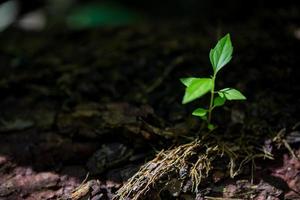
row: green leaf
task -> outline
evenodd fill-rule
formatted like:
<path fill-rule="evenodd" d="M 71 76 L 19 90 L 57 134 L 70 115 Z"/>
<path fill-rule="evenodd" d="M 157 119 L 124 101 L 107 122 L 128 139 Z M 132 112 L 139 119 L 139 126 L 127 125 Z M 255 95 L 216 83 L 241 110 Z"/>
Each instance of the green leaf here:
<path fill-rule="evenodd" d="M 207 116 L 205 115 L 206 116 L 201 116 L 200 118 L 205 121 L 207 121 Z"/>
<path fill-rule="evenodd" d="M 190 102 L 204 95 L 211 90 L 213 83 L 212 79 L 208 78 L 197 78 L 196 80 L 192 81 L 192 83 L 186 88 L 182 103 L 185 104 Z"/>
<path fill-rule="evenodd" d="M 193 111 L 192 115 L 200 117 L 204 117 L 207 113 L 208 111 L 205 109 L 201 108 L 197 108 L 197 109 Z"/>
<path fill-rule="evenodd" d="M 211 132 L 212 131 L 217 128 L 216 127 L 216 126 L 212 124 L 208 124 L 208 128 Z"/>
<path fill-rule="evenodd" d="M 189 86 L 196 80 L 200 78 L 189 77 L 187 78 L 180 78 L 180 80 L 184 85 L 188 87 Z"/>
<path fill-rule="evenodd" d="M 221 98 L 225 98 L 226 100 L 224 93 L 223 93 L 219 91 L 218 92 L 218 93 Z"/>
<path fill-rule="evenodd" d="M 212 106 L 216 107 L 224 105 L 224 104 L 226 100 L 226 98 L 219 96 L 215 98 L 214 101 L 214 105 Z"/>
<path fill-rule="evenodd" d="M 228 100 L 246 100 L 246 97 L 239 91 L 235 89 L 230 88 L 226 88 L 224 89 L 223 89 L 219 91 L 218 90 L 218 94 L 222 97 L 223 96 Z"/>
<path fill-rule="evenodd" d="M 220 39 L 215 47 L 216 48 L 211 49 L 209 54 L 210 60 L 211 63 L 215 74 L 231 60 L 232 56 L 233 49 L 231 41 L 230 36 L 231 35 L 227 34 L 222 38 Z"/>

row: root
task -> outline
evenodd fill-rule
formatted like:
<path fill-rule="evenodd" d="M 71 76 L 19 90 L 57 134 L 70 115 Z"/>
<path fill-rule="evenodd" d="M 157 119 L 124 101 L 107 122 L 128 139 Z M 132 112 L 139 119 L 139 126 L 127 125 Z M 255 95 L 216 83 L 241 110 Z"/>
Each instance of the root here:
<path fill-rule="evenodd" d="M 205 146 L 207 145 L 202 144 L 200 140 L 196 140 L 192 142 L 184 145 L 182 145 L 177 147 L 171 150 L 159 152 L 155 158 L 140 168 L 139 172 L 132 177 L 117 193 L 114 199 L 130 199 L 135 200 L 139 199 L 147 193 L 153 186 L 158 184 L 164 187 L 170 178 L 168 178 L 170 174 L 175 174 L 179 177 L 182 182 L 189 177 L 192 181 L 193 185 L 192 187 L 193 191 L 197 191 L 197 189 L 202 179 L 208 176 L 209 172 L 212 168 L 211 162 L 215 159 L 216 151 L 218 151 L 218 146 L 210 147 Z"/>
<path fill-rule="evenodd" d="M 188 191 L 198 193 L 198 190 L 201 183 L 211 175 L 211 171 L 214 167 L 227 162 L 228 164 L 228 175 L 232 178 L 239 174 L 245 166 L 251 165 L 251 175 L 253 180 L 253 174 L 255 170 L 255 159 L 273 159 L 272 154 L 269 152 L 263 150 L 263 148 L 258 148 L 252 145 L 247 145 L 243 142 L 245 141 L 239 142 L 241 140 L 224 142 L 213 134 L 211 134 L 201 139 L 196 139 L 191 142 L 174 148 L 169 150 L 163 150 L 157 154 L 155 158 L 144 165 L 140 169 L 133 177 L 118 190 L 114 200 L 124 200 L 128 199 L 132 200 L 145 199 L 145 197 L 150 197 L 152 193 L 156 195 L 161 191 L 170 189 L 169 186 L 175 180 L 180 187 L 176 189 L 179 193 L 188 181 L 192 184 Z"/>

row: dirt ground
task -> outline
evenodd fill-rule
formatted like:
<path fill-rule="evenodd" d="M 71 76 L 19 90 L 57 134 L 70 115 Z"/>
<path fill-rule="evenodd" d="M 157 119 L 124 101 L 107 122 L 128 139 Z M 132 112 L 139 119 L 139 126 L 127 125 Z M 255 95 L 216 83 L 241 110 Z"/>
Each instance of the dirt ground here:
<path fill-rule="evenodd" d="M 190 114 L 197 104 L 206 103 L 207 99 L 185 106 L 181 104 L 184 88 L 178 78 L 190 76 L 208 76 L 210 72 L 208 53 L 220 34 L 231 33 L 234 50 L 233 60 L 221 73 L 217 88 L 228 86 L 238 88 L 247 96 L 247 101 L 229 103 L 222 109 L 217 110 L 212 117 L 218 128 L 211 139 L 227 145 L 232 151 L 236 170 L 241 162 L 246 161 L 234 178 L 230 178 L 230 160 L 225 156 L 212 162 L 212 169 L 196 189 L 192 191 L 189 180 L 182 185 L 177 181 L 178 174 L 169 174 L 166 186 L 151 185 L 147 191 L 141 195 L 141 199 L 269 199 L 300 199 L 300 98 L 299 69 L 300 35 L 299 12 L 283 11 L 276 15 L 266 12 L 244 23 L 214 25 L 180 22 L 161 23 L 119 28 L 103 28 L 81 31 L 62 30 L 31 33 L 12 28 L 0 34 L 0 138 L 0 200 L 81 199 L 111 199 L 128 179 L 134 175 L 146 162 L 156 158 L 158 152 L 178 147 L 194 140 L 195 135 L 201 125 L 201 121 Z M 140 190 L 135 188 L 134 192 L 128 196 L 129 200 Z M 250 159 L 245 161 L 248 155 Z"/>

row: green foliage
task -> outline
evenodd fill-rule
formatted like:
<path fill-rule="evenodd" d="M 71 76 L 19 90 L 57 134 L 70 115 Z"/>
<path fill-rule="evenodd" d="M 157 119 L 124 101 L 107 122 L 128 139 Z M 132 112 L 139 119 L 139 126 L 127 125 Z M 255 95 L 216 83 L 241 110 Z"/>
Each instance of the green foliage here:
<path fill-rule="evenodd" d="M 226 100 L 226 98 L 224 97 L 219 96 L 215 98 L 214 101 L 213 107 L 214 105 L 214 107 L 218 107 L 224 105 Z"/>
<path fill-rule="evenodd" d="M 225 36 L 220 40 L 219 41 L 215 47 L 216 48 L 211 49 L 209 56 L 215 74 L 231 60 L 232 56 L 233 49 L 230 37 L 230 35 L 228 34 Z"/>
<path fill-rule="evenodd" d="M 223 89 L 219 91 L 218 90 L 218 94 L 219 94 L 221 98 L 224 98 L 228 100 L 246 100 L 246 97 L 239 91 L 235 89 L 230 88 L 227 88 Z"/>
<path fill-rule="evenodd" d="M 184 104 L 188 103 L 197 99 L 201 97 L 210 92 L 210 103 L 208 109 L 202 108 L 198 108 L 194 110 L 192 114 L 199 117 L 207 122 L 208 127 L 210 130 L 215 128 L 215 126 L 211 124 L 211 119 L 212 111 L 215 107 L 219 107 L 224 105 L 227 100 L 246 100 L 246 97 L 242 93 L 235 89 L 231 88 L 227 88 L 215 91 L 215 82 L 218 71 L 222 69 L 225 65 L 229 63 L 232 57 L 233 49 L 229 33 L 222 38 L 220 39 L 214 48 L 210 50 L 209 56 L 210 60 L 213 70 L 213 75 L 209 78 L 197 78 L 193 77 L 185 78 L 181 78 L 180 80 L 186 87 L 184 96 L 182 102 Z M 218 94 L 218 96 L 214 97 L 215 94 Z"/>
<path fill-rule="evenodd" d="M 198 116 L 202 118 L 202 117 L 206 116 L 206 115 L 208 111 L 207 109 L 200 108 L 196 108 L 198 109 L 194 110 L 192 114 L 195 116 Z"/>
<path fill-rule="evenodd" d="M 181 78 L 180 80 L 184 85 L 188 87 L 188 86 L 192 84 L 192 82 L 198 79 L 199 78 L 190 77 L 188 78 Z"/>
<path fill-rule="evenodd" d="M 185 104 L 190 102 L 204 95 L 210 91 L 212 87 L 213 84 L 212 79 L 208 78 L 196 78 L 192 79 L 184 79 L 185 84 L 187 84 L 186 90 L 182 103 Z"/>

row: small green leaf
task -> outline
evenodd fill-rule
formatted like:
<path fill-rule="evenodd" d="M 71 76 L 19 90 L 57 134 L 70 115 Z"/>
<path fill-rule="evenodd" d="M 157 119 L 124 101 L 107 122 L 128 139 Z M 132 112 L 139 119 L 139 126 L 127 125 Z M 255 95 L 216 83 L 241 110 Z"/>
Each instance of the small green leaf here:
<path fill-rule="evenodd" d="M 201 108 L 197 108 L 197 109 L 193 111 L 192 115 L 200 117 L 204 117 L 207 113 L 208 111 L 205 109 Z"/>
<path fill-rule="evenodd" d="M 217 93 L 222 97 L 223 96 L 228 100 L 246 100 L 246 97 L 239 91 L 235 89 L 230 88 L 226 88 L 221 90 Z"/>
<path fill-rule="evenodd" d="M 198 78 L 195 80 L 193 80 L 191 84 L 186 88 L 182 103 L 185 104 L 190 102 L 204 95 L 211 90 L 213 83 L 212 79 L 208 78 Z"/>
<path fill-rule="evenodd" d="M 216 127 L 216 126 L 212 124 L 208 124 L 208 129 L 211 131 L 215 129 Z"/>
<path fill-rule="evenodd" d="M 224 105 L 224 104 L 226 100 L 224 97 L 219 96 L 215 98 L 214 101 L 214 107 L 216 107 Z"/>
<path fill-rule="evenodd" d="M 189 77 L 187 78 L 180 78 L 180 80 L 184 85 L 188 87 L 189 86 L 196 80 L 200 78 Z"/>
<path fill-rule="evenodd" d="M 205 115 L 206 116 L 201 116 L 200 118 L 205 121 L 207 121 L 207 116 Z"/>
<path fill-rule="evenodd" d="M 224 93 L 223 93 L 219 91 L 218 92 L 218 93 L 221 98 L 225 98 L 225 97 Z"/>
<path fill-rule="evenodd" d="M 216 48 L 211 49 L 209 54 L 210 60 L 211 63 L 215 74 L 231 60 L 232 56 L 233 49 L 231 41 L 230 36 L 231 35 L 227 34 L 222 38 L 220 39 L 215 47 Z"/>

